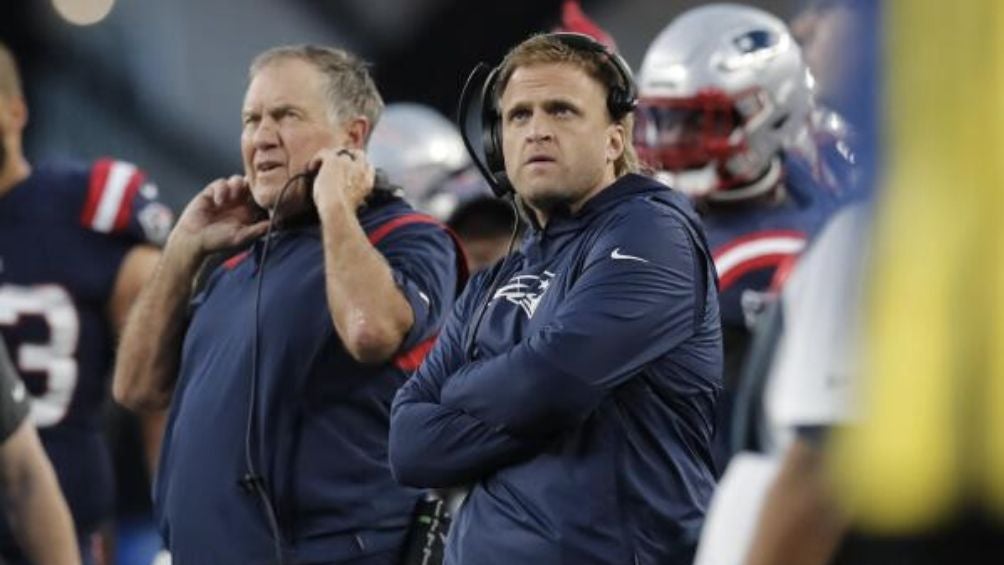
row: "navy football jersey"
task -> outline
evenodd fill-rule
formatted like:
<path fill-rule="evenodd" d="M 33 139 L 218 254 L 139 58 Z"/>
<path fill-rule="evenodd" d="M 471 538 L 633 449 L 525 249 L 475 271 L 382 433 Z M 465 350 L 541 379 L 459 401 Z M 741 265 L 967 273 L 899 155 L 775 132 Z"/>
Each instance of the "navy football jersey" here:
<path fill-rule="evenodd" d="M 780 200 L 773 202 L 727 204 L 710 206 L 703 211 L 702 218 L 720 282 L 719 297 L 724 355 L 723 381 L 724 390 L 717 407 L 716 432 L 713 448 L 716 469 L 720 473 L 729 459 L 731 439 L 731 414 L 734 395 L 741 386 L 740 381 L 751 340 L 750 328 L 771 299 L 775 278 L 780 279 L 786 267 L 790 268 L 812 237 L 845 199 L 839 187 L 830 182 L 820 169 L 820 161 L 789 153 L 783 157 L 783 180 L 785 191 Z"/>
<path fill-rule="evenodd" d="M 751 294 L 768 290 L 776 269 L 798 255 L 812 236 L 842 202 L 837 191 L 818 181 L 815 172 L 803 161 L 790 157 L 785 159 L 785 196 L 778 202 L 760 205 L 729 204 L 710 207 L 703 212 L 702 217 L 720 281 L 720 299 L 723 327 L 746 328 L 749 324 Z M 744 294 L 747 307 L 744 312 Z"/>
<path fill-rule="evenodd" d="M 113 482 L 102 429 L 101 408 L 107 399 L 115 341 L 108 305 L 121 263 L 130 249 L 139 244 L 162 244 L 174 220 L 171 211 L 157 200 L 157 189 L 135 165 L 106 158 L 95 163 L 61 162 L 36 167 L 30 176 L 0 197 L 0 330 L 10 355 L 32 397 L 31 415 L 54 465 L 79 531 L 87 534 L 111 509 Z"/>
<path fill-rule="evenodd" d="M 849 199 L 844 187 L 835 183 L 828 167 L 822 170 L 818 159 L 807 159 L 796 153 L 790 152 L 783 156 L 783 180 L 785 192 L 777 202 L 741 203 L 708 206 L 703 212 L 702 217 L 720 281 L 719 296 L 725 354 L 724 384 L 727 391 L 736 389 L 749 343 L 750 331 L 756 317 L 770 300 L 772 282 L 782 274 L 778 270 L 791 265 L 829 216 Z"/>

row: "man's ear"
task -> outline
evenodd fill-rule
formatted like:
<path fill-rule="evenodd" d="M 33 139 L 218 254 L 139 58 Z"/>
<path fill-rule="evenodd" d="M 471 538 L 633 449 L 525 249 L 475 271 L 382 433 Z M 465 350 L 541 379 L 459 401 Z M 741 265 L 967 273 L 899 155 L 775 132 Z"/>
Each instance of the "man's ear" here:
<path fill-rule="evenodd" d="M 366 117 L 358 116 L 349 120 L 346 124 L 345 131 L 348 138 L 349 146 L 354 149 L 364 149 L 366 145 L 369 135 L 372 129 L 372 125 Z"/>
<path fill-rule="evenodd" d="M 607 151 L 606 155 L 608 162 L 614 162 L 622 156 L 625 150 L 627 141 L 626 134 L 626 130 L 623 124 L 617 122 L 610 125 L 607 131 L 608 138 L 607 143 Z"/>

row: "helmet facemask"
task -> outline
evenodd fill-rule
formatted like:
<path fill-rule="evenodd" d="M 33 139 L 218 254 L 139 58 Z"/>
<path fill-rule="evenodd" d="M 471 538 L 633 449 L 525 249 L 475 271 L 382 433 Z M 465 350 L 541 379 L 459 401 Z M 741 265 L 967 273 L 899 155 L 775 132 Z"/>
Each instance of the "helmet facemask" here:
<path fill-rule="evenodd" d="M 720 201 L 735 201 L 756 197 L 775 188 L 781 177 L 780 152 L 805 128 L 812 105 L 810 80 L 799 50 L 781 21 L 760 10 L 734 5 L 711 5 L 691 10 L 667 26 L 650 48 L 643 63 L 640 84 L 641 96 L 636 116 L 634 143 L 642 162 L 656 173 L 657 178 L 692 197 Z"/>

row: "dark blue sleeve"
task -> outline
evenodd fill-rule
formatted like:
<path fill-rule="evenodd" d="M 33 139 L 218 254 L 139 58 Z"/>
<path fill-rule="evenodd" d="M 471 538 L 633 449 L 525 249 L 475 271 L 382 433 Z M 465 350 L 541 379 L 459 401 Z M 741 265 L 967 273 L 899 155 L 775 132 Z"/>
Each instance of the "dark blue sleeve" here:
<path fill-rule="evenodd" d="M 414 316 L 414 322 L 400 349 L 408 350 L 432 336 L 437 332 L 450 309 L 458 292 L 457 251 L 454 241 L 443 228 L 434 224 L 416 223 L 400 227 L 387 235 L 376 246 L 389 263 L 395 282 L 411 306 Z"/>
<path fill-rule="evenodd" d="M 487 281 L 482 277 L 474 279 L 457 303 L 434 347 L 420 368 L 399 390 L 392 404 L 389 446 L 390 467 L 397 481 L 405 485 L 434 488 L 455 486 L 471 482 L 535 452 L 535 447 L 529 442 L 515 438 L 458 409 L 440 404 L 440 392 L 443 386 L 464 363 L 463 341 L 466 324 L 477 307 L 478 297 L 484 293 L 474 290 Z"/>
<path fill-rule="evenodd" d="M 492 428 L 521 438 L 549 436 L 563 429 L 576 428 L 611 391 L 638 373 L 642 367 L 673 349 L 695 333 L 695 259 L 705 268 L 680 219 L 668 211 L 654 210 L 648 213 L 628 215 L 608 226 L 590 251 L 585 267 L 549 323 L 503 355 L 461 369 L 447 381 L 441 392 L 441 403 L 487 423 Z"/>

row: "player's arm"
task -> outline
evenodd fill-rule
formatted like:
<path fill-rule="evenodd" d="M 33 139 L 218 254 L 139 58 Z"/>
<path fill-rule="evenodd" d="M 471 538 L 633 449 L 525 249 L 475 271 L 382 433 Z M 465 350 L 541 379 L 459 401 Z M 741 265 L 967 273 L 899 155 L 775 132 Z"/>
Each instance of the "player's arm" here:
<path fill-rule="evenodd" d="M 154 272 L 161 256 L 160 249 L 152 245 L 141 244 L 133 247 L 124 258 L 118 272 L 108 308 L 108 317 L 117 335 L 121 335 L 131 308 L 143 287 L 147 283 Z M 142 414 L 139 420 L 148 471 L 152 476 L 160 450 L 160 445 L 166 421 L 166 411 L 162 410 Z"/>
<path fill-rule="evenodd" d="M 697 268 L 706 268 L 680 219 L 669 214 L 625 219 L 610 228 L 597 241 L 580 277 L 560 304 L 552 321 L 504 354 L 461 369 L 443 386 L 441 402 L 519 437 L 545 437 L 580 425 L 604 398 L 643 367 L 695 333 L 695 299 L 704 291 Z"/>
<path fill-rule="evenodd" d="M 804 565 L 816 564 L 820 565 L 830 562 L 847 526 L 847 520 L 838 509 L 825 470 L 824 452 L 820 445 L 814 445 L 802 437 L 797 437 L 786 452 L 780 471 L 768 491 L 754 532 L 749 554 L 746 561 L 747 565 L 763 565 L 783 562 Z"/>
<path fill-rule="evenodd" d="M 126 255 L 119 268 L 108 307 L 108 317 L 114 330 L 120 334 L 125 325 L 129 311 L 143 287 L 147 283 L 154 272 L 162 254 L 159 249 L 152 245 L 135 245 Z"/>
<path fill-rule="evenodd" d="M 3 507 L 16 539 L 32 563 L 48 564 L 79 563 L 79 552 L 72 519 L 50 462 L 28 417 L 29 401 L 25 388 L 0 341 L 0 497 L 3 501 Z"/>
<path fill-rule="evenodd" d="M 149 282 L 139 294 L 124 326 L 117 354 L 113 385 L 113 395 L 117 401 L 128 408 L 138 411 L 161 410 L 169 406 L 177 373 L 181 344 L 185 327 L 187 305 L 191 297 L 192 284 L 203 259 L 199 253 L 182 242 L 172 239 L 167 245 Z"/>
<path fill-rule="evenodd" d="M 16 538 L 27 556 L 32 563 L 57 565 L 80 563 L 79 550 L 73 524 L 68 507 L 62 495 L 53 469 L 34 429 L 27 417 L 12 435 L 0 445 L 0 485 L 3 491 L 7 518 L 13 529 Z"/>
<path fill-rule="evenodd" d="M 143 411 L 163 409 L 170 404 L 176 380 L 184 331 L 186 326 L 186 313 L 192 292 L 193 282 L 206 257 L 212 252 L 241 245 L 265 232 L 268 222 L 261 220 L 251 203 L 249 189 L 243 177 L 235 176 L 212 182 L 189 203 L 172 231 L 152 277 L 140 292 L 127 318 L 116 359 L 113 393 L 117 401 L 134 410 Z"/>
<path fill-rule="evenodd" d="M 536 453 L 539 447 L 532 442 L 516 438 L 459 409 L 443 405 L 440 401 L 440 393 L 443 386 L 464 363 L 463 334 L 474 308 L 476 292 L 471 292 L 485 280 L 483 273 L 480 279 L 475 279 L 461 297 L 447 321 L 435 346 L 416 373 L 400 388 L 392 404 L 389 446 L 389 459 L 391 470 L 398 482 L 411 486 L 433 488 L 452 487 L 475 481 L 503 467 Z"/>
<path fill-rule="evenodd" d="M 374 172 L 361 151 L 340 154 L 332 149 L 320 151 L 313 163 L 319 168 L 313 192 L 321 222 L 324 254 L 327 303 L 336 331 L 349 354 L 360 363 L 375 364 L 386 362 L 399 350 L 415 321 L 412 306 L 395 281 L 391 267 L 381 253 L 371 245 L 357 218 L 357 211 L 374 185 Z"/>

